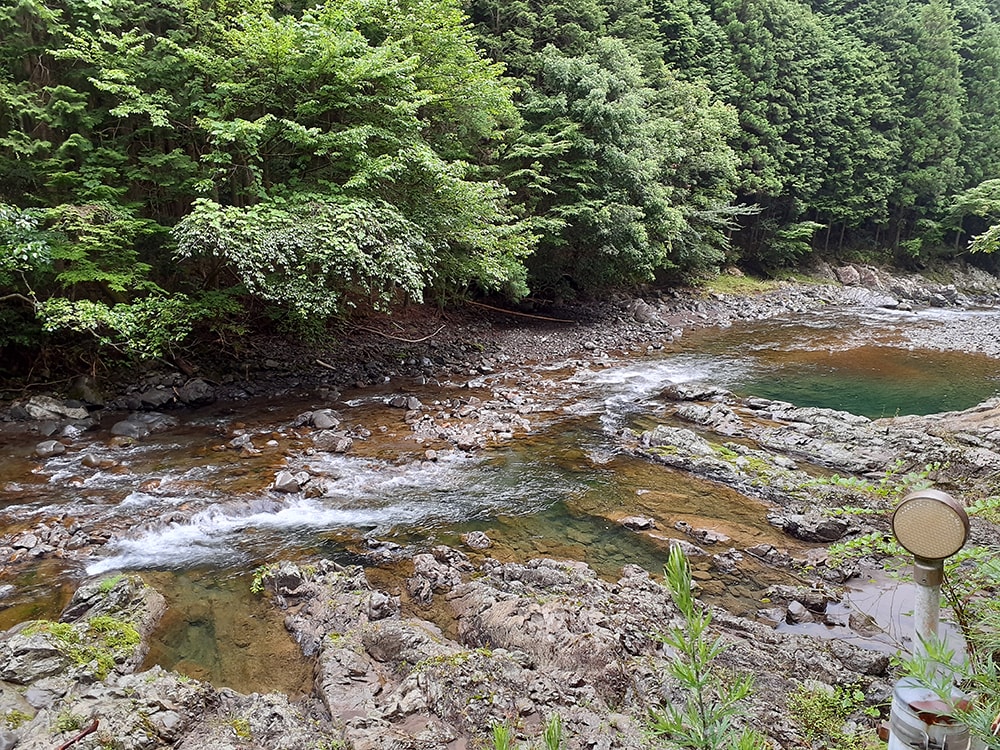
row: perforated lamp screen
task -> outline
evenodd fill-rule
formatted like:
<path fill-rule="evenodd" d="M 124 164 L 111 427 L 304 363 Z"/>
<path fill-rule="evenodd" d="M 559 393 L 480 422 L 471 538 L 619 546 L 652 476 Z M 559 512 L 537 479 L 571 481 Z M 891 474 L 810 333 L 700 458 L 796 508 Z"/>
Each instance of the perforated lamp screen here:
<path fill-rule="evenodd" d="M 892 529 L 899 543 L 916 557 L 931 560 L 943 560 L 959 551 L 967 539 L 969 530 L 969 519 L 964 509 L 958 501 L 946 493 L 935 490 L 923 490 L 907 494 L 892 515 Z"/>

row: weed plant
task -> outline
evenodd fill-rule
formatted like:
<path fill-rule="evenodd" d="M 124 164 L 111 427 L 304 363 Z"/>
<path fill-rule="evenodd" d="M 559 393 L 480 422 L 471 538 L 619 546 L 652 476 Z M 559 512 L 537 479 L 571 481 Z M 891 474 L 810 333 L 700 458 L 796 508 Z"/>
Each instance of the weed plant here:
<path fill-rule="evenodd" d="M 722 639 L 710 636 L 711 613 L 695 601 L 693 593 L 690 566 L 681 548 L 675 545 L 670 551 L 665 569 L 666 580 L 672 599 L 682 614 L 683 624 L 669 628 L 659 639 L 674 653 L 667 670 L 681 685 L 687 695 L 682 705 L 670 704 L 652 711 L 651 731 L 657 738 L 671 741 L 672 746 L 694 750 L 761 750 L 767 746 L 765 738 L 759 733 L 749 729 L 737 729 L 735 723 L 745 717 L 745 701 L 751 694 L 753 681 L 750 675 L 733 675 L 718 668 L 714 661 L 726 649 Z"/>

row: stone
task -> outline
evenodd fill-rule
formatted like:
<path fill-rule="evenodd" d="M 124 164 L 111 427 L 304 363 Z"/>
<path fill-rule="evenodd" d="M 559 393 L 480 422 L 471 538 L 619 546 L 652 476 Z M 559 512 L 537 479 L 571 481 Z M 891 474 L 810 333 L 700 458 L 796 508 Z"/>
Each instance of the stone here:
<path fill-rule="evenodd" d="M 814 622 L 814 616 L 801 602 L 793 601 L 789 603 L 787 610 L 787 621 L 792 624 L 801 624 Z"/>
<path fill-rule="evenodd" d="M 66 451 L 66 446 L 55 440 L 47 440 L 37 444 L 35 448 L 35 452 L 37 456 L 44 459 L 64 454 Z"/>
<path fill-rule="evenodd" d="M 172 416 L 155 411 L 132 413 L 128 419 L 132 421 L 144 424 L 153 432 L 162 432 L 179 426 L 179 420 Z"/>
<path fill-rule="evenodd" d="M 216 394 L 215 390 L 211 385 L 201 378 L 194 378 L 177 390 L 177 398 L 184 403 L 191 406 L 199 406 L 214 403 L 216 399 Z"/>
<path fill-rule="evenodd" d="M 278 492 L 287 493 L 298 493 L 302 488 L 297 476 L 286 470 L 278 472 L 272 485 L 272 489 Z"/>
<path fill-rule="evenodd" d="M 105 403 L 105 399 L 98 387 L 95 379 L 88 375 L 80 375 L 75 378 L 68 392 L 70 398 L 95 406 L 103 406 Z"/>
<path fill-rule="evenodd" d="M 642 299 L 636 299 L 630 305 L 631 312 L 634 319 L 640 323 L 648 324 L 658 320 L 659 316 L 657 309 Z"/>
<path fill-rule="evenodd" d="M 39 539 L 37 535 L 29 532 L 25 532 L 16 538 L 11 542 L 11 546 L 18 549 L 33 549 L 39 545 Z"/>
<path fill-rule="evenodd" d="M 80 407 L 72 407 L 63 402 L 48 396 L 34 396 L 24 406 L 26 413 L 33 419 L 40 420 L 61 419 L 65 418 L 79 420 L 87 419 L 89 415 L 87 409 Z"/>
<path fill-rule="evenodd" d="M 117 436 L 135 439 L 142 439 L 149 436 L 151 432 L 149 428 L 146 424 L 128 419 L 117 422 L 111 427 L 111 433 Z"/>
<path fill-rule="evenodd" d="M 146 408 L 158 409 L 175 401 L 176 397 L 173 391 L 161 386 L 148 389 L 139 394 L 138 398 L 142 406 Z"/>
<path fill-rule="evenodd" d="M 481 531 L 474 531 L 462 535 L 461 539 L 469 548 L 480 550 L 487 549 L 494 544 L 487 534 Z"/>
<path fill-rule="evenodd" d="M 311 423 L 318 429 L 323 430 L 336 428 L 342 422 L 338 413 L 330 409 L 323 409 L 312 412 L 311 419 Z"/>
<path fill-rule="evenodd" d="M 656 528 L 656 524 L 654 519 L 648 517 L 632 516 L 628 516 L 620 520 L 620 524 L 624 527 L 630 530 L 637 531 L 652 529 Z"/>
<path fill-rule="evenodd" d="M 859 271 L 853 264 L 835 268 L 834 272 L 839 282 L 845 286 L 854 286 L 860 284 L 861 276 Z"/>

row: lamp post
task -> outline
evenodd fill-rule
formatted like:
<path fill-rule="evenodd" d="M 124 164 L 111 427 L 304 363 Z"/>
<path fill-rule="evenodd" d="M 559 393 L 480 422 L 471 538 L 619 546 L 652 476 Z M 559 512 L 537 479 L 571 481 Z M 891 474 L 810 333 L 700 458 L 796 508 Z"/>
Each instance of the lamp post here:
<path fill-rule="evenodd" d="M 944 560 L 958 552 L 968 539 L 969 519 L 962 505 L 948 494 L 932 488 L 909 493 L 894 510 L 891 523 L 893 532 L 900 545 L 914 556 L 913 578 L 916 585 L 913 617 L 915 633 L 914 652 L 925 651 L 927 643 L 938 636 L 941 590 Z M 890 716 L 888 750 L 905 750 L 912 747 L 927 750 L 968 750 L 971 746 L 969 730 L 950 716 L 950 706 L 934 693 L 912 678 L 902 678 L 894 687 Z M 954 699 L 962 700 L 965 696 L 956 691 Z"/>

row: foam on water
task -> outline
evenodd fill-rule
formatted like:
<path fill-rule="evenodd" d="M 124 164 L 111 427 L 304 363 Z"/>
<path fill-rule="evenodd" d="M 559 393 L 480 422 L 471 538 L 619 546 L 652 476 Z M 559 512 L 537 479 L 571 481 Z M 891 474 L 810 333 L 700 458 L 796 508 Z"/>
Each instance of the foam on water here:
<path fill-rule="evenodd" d="M 614 432 L 629 417 L 641 412 L 648 412 L 655 403 L 657 395 L 670 385 L 693 383 L 717 384 L 726 378 L 735 378 L 745 367 L 740 361 L 694 354 L 682 354 L 660 359 L 644 359 L 622 366 L 596 371 L 586 371 L 576 374 L 570 381 L 585 387 L 592 395 L 574 402 L 571 412 L 578 415 L 599 414 L 602 425 L 607 432 Z"/>
<path fill-rule="evenodd" d="M 381 535 L 396 527 L 419 526 L 425 528 L 466 521 L 499 513 L 532 513 L 552 502 L 561 479 L 548 470 L 523 464 L 489 465 L 484 461 L 463 456 L 401 466 L 378 461 L 326 454 L 307 457 L 313 473 L 327 477 L 323 497 L 305 497 L 301 494 L 260 496 L 213 504 L 180 521 L 150 524 L 108 543 L 109 556 L 86 567 L 90 576 L 117 569 L 180 568 L 206 564 L 234 564 L 247 560 L 249 544 L 273 538 L 275 546 L 287 539 L 336 530 L 363 529 Z M 148 508 L 176 505 L 178 498 L 134 492 L 126 500 L 125 506 Z M 564 482 L 564 491 L 572 491 L 571 483 Z"/>

